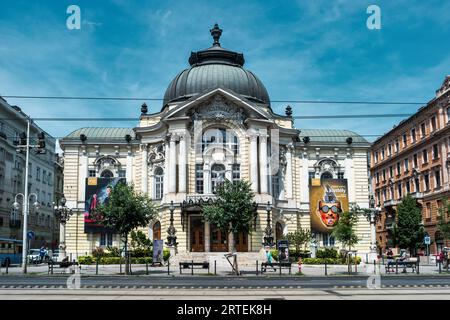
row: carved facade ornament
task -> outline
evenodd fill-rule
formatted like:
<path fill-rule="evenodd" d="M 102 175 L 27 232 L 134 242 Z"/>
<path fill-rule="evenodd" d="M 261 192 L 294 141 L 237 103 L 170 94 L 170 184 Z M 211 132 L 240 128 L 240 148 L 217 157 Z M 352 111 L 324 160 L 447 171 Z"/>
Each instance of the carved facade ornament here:
<path fill-rule="evenodd" d="M 339 166 L 334 160 L 327 158 L 319 161 L 318 161 L 314 167 L 316 172 L 318 173 L 329 172 L 333 174 L 334 176 L 339 170 Z"/>
<path fill-rule="evenodd" d="M 120 162 L 114 157 L 110 156 L 99 156 L 94 162 L 94 164 L 99 171 L 101 171 L 105 169 L 112 169 L 116 168 L 120 166 Z"/>
<path fill-rule="evenodd" d="M 280 167 L 284 176 L 285 172 L 286 173 L 287 162 L 286 157 L 286 147 L 282 146 L 280 146 L 279 151 L 279 161 Z"/>
<path fill-rule="evenodd" d="M 165 146 L 162 142 L 157 144 L 152 145 L 149 147 L 148 158 L 148 162 L 150 165 L 154 165 L 154 164 L 163 162 L 165 158 Z"/>
<path fill-rule="evenodd" d="M 224 99 L 220 95 L 216 95 L 215 97 L 201 104 L 195 108 L 190 116 L 193 121 L 198 120 L 213 120 L 218 122 L 223 121 L 231 121 L 243 124 L 246 118 L 245 114 L 244 109 L 239 107 L 233 103 Z"/>

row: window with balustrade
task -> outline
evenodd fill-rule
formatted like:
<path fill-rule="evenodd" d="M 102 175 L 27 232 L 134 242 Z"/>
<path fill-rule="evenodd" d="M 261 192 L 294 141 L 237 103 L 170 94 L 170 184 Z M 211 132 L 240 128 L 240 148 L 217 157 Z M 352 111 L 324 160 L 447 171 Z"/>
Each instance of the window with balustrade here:
<path fill-rule="evenodd" d="M 162 199 L 164 190 L 164 171 L 161 167 L 157 167 L 154 172 L 154 195 L 155 199 Z"/>

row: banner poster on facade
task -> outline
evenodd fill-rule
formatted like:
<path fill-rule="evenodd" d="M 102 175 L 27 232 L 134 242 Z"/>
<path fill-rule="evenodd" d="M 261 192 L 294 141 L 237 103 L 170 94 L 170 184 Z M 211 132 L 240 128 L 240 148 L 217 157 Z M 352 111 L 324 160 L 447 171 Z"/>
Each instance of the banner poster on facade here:
<path fill-rule="evenodd" d="M 340 213 L 349 210 L 348 195 L 348 190 L 347 179 L 310 179 L 310 196 L 311 226 L 312 230 L 321 233 L 330 233 L 338 222 Z"/>
<path fill-rule="evenodd" d="M 93 216 L 93 212 L 98 205 L 108 203 L 111 190 L 119 183 L 126 183 L 126 178 L 104 178 L 90 177 L 86 179 L 85 199 L 84 226 L 84 233 L 97 233 L 114 232 L 106 228 L 102 225 L 100 221 L 96 220 Z"/>
<path fill-rule="evenodd" d="M 158 263 L 163 263 L 163 240 L 153 240 L 153 258 L 152 262 L 153 264 Z"/>

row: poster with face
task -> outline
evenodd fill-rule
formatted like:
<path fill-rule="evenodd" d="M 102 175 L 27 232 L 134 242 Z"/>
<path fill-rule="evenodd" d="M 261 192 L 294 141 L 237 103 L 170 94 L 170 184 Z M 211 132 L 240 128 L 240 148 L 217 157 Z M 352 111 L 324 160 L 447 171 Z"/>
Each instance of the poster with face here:
<path fill-rule="evenodd" d="M 97 233 L 112 232 L 112 230 L 108 230 L 98 221 L 92 215 L 98 205 L 103 204 L 107 204 L 109 201 L 109 196 L 112 190 L 116 184 L 121 183 L 126 183 L 125 178 L 103 178 L 91 177 L 86 179 L 85 203 L 84 222 L 84 233 Z"/>
<path fill-rule="evenodd" d="M 311 179 L 310 189 L 311 226 L 314 231 L 322 233 L 330 233 L 338 222 L 340 213 L 349 210 L 347 180 L 345 179 Z"/>

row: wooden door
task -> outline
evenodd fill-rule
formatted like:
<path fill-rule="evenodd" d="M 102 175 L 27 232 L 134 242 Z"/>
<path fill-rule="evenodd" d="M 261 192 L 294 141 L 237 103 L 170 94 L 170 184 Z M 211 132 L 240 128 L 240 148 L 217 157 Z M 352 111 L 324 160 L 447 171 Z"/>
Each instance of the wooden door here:
<path fill-rule="evenodd" d="M 214 252 L 224 252 L 228 251 L 228 243 L 226 234 L 221 230 L 214 225 L 212 223 L 211 227 L 210 242 L 211 251 Z"/>
<path fill-rule="evenodd" d="M 191 251 L 194 252 L 204 252 L 205 248 L 204 247 L 204 225 L 201 219 L 201 217 L 191 217 Z"/>
<path fill-rule="evenodd" d="M 236 250 L 239 252 L 247 252 L 248 250 L 248 236 L 247 234 L 243 232 L 239 232 L 239 233 L 235 235 L 236 246 Z"/>
<path fill-rule="evenodd" d="M 153 240 L 161 240 L 161 225 L 159 221 L 157 221 L 153 226 Z"/>

